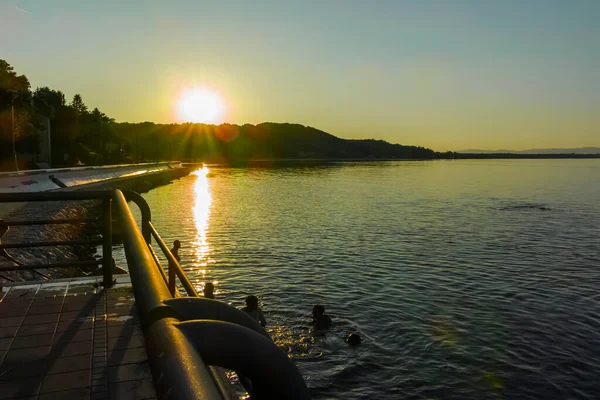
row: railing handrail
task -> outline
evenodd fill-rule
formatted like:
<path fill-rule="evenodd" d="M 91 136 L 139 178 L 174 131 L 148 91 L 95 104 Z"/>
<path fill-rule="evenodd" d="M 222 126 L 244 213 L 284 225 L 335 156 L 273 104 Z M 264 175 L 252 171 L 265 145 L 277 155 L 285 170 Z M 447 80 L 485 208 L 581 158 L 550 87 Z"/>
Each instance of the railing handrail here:
<path fill-rule="evenodd" d="M 0 244 L 0 249 L 21 248 L 42 247 L 59 246 L 63 246 L 74 245 L 72 246 L 81 245 L 99 245 L 103 243 L 103 239 L 84 239 L 80 240 L 60 241 L 44 241 L 28 243 Z"/>
<path fill-rule="evenodd" d="M 271 391 L 280 395 L 274 397 L 304 400 L 309 398 L 308 390 L 298 370 L 282 351 L 270 340 L 265 339 L 264 332 L 253 319 L 241 311 L 221 302 L 201 298 L 179 263 L 160 236 L 150 220 L 151 214 L 147 202 L 136 192 L 106 191 L 88 192 L 0 193 L 0 202 L 62 201 L 79 200 L 102 200 L 102 240 L 49 241 L 36 244 L 25 243 L 0 245 L 0 249 L 48 245 L 56 245 L 102 243 L 103 260 L 84 261 L 14 267 L 14 269 L 52 268 L 103 264 L 104 287 L 112 286 L 113 259 L 112 254 L 112 216 L 113 206 L 119 225 L 136 304 L 147 340 L 148 359 L 153 369 L 158 397 L 168 397 L 176 399 L 204 398 L 209 399 L 223 398 L 222 387 L 218 385 L 214 367 L 207 367 L 204 357 L 215 365 L 240 369 L 255 382 L 256 393 L 267 394 Z M 272 359 L 264 360 L 257 356 L 252 367 L 245 361 L 245 353 L 238 351 L 228 352 L 227 340 L 246 341 L 253 346 L 256 354 L 270 354 Z M 153 236 L 170 265 L 168 278 L 150 244 Z M 142 224 L 141 231 L 126 201 L 131 199 L 139 206 L 142 214 Z M 191 298 L 175 298 L 176 290 L 170 291 L 169 286 L 174 286 L 177 277 Z M 220 347 L 204 343 L 198 341 L 206 335 L 219 339 Z M 278 372 L 277 385 L 271 384 L 268 374 L 274 367 Z M 37 221 L 20 221 L 18 225 L 33 225 Z M 13 270 L 13 267 L 4 267 L 0 271 Z M 38 219 L 37 224 L 48 221 Z M 223 358 L 217 355 L 222 350 Z M 10 226 L 10 221 L 3 224 Z"/>
<path fill-rule="evenodd" d="M 69 262 L 54 263 L 44 264 L 32 264 L 25 266 L 0 267 L 0 272 L 19 271 L 27 269 L 28 270 L 42 269 L 53 268 L 66 268 L 77 267 L 92 266 L 96 266 L 103 263 L 103 261 L 99 259 L 97 260 L 88 260 Z"/>
<path fill-rule="evenodd" d="M 115 190 L 113 196 L 113 201 L 115 208 L 121 227 L 121 234 L 135 296 L 142 317 L 148 317 L 154 310 L 163 306 L 163 302 L 171 297 L 169 291 L 157 269 L 153 258 L 134 218 L 128 206 L 123 193 L 119 190 Z"/>
<path fill-rule="evenodd" d="M 0 193 L 0 202 L 33 202 L 56 201 L 83 200 L 94 200 L 111 199 L 111 190 L 97 190 L 95 191 L 69 191 L 47 192 L 28 192 L 6 193 Z"/>
<path fill-rule="evenodd" d="M 12 227 L 17 226 L 40 225 L 46 225 L 69 224 L 82 224 L 90 222 L 101 222 L 100 218 L 76 218 L 72 219 L 51 219 L 29 220 L 14 220 L 9 223 L 5 222 L 1 222 L 0 226 L 7 225 Z"/>
<path fill-rule="evenodd" d="M 176 340 L 177 332 L 168 332 L 169 327 L 176 327 L 183 334 L 181 346 L 173 346 L 183 350 L 181 361 L 174 364 L 166 364 L 160 360 L 156 360 L 162 372 L 168 370 L 170 385 L 165 391 L 177 398 L 171 391 L 176 390 L 180 398 L 197 398 L 202 396 L 186 390 L 186 382 L 174 368 L 181 368 L 181 363 L 191 363 L 184 358 L 188 355 L 196 358 L 191 364 L 199 363 L 202 368 L 196 368 L 195 375 L 205 376 L 206 369 L 204 356 L 213 365 L 232 368 L 243 372 L 252 378 L 252 391 L 260 398 L 284 398 L 304 400 L 311 396 L 300 373 L 282 350 L 278 348 L 260 325 L 245 313 L 224 303 L 200 297 L 175 256 L 171 252 L 150 220 L 142 217 L 142 229 L 147 229 L 154 238 L 169 263 L 168 279 L 148 239 L 144 249 L 154 261 L 153 273 L 157 282 L 162 278 L 161 291 L 166 283 L 171 296 L 176 297 L 178 293 L 174 280 L 178 277 L 190 298 L 173 298 L 164 302 L 176 315 L 175 323 L 169 322 L 170 318 L 161 313 L 162 319 L 156 320 L 150 333 L 151 347 L 159 346 L 161 354 L 167 351 L 162 342 Z M 215 390 L 215 385 L 222 390 L 222 374 L 213 366 L 208 366 L 214 378 L 208 388 L 202 390 Z M 240 340 L 252 347 L 253 353 L 236 350 L 231 350 Z M 174 336 L 157 339 L 158 335 L 170 334 Z M 255 360 L 248 362 L 247 357 L 248 353 Z M 146 201 L 140 197 L 140 202 Z"/>
<path fill-rule="evenodd" d="M 160 266 L 156 264 L 149 245 L 142 234 L 128 206 L 124 195 L 119 189 L 113 192 L 113 203 L 120 223 L 124 249 L 137 306 L 144 329 L 148 336 L 149 352 L 151 364 L 159 368 L 163 377 L 158 386 L 166 385 L 174 398 L 217 398 L 218 389 L 212 380 L 198 378 L 200 377 L 210 377 L 209 370 L 191 344 L 170 321 L 177 321 L 176 311 L 164 303 L 173 297 L 168 288 L 163 275 L 159 271 Z M 158 235 L 157 242 L 164 244 Z M 144 221 L 150 226 L 150 221 Z"/>

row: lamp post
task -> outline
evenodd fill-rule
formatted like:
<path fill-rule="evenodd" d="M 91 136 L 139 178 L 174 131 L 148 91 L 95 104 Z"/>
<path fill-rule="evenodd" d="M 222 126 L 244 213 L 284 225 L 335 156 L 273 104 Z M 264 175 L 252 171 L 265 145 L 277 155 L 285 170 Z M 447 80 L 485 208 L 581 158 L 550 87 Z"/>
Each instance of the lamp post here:
<path fill-rule="evenodd" d="M 51 156 L 52 152 L 51 147 L 51 122 L 49 117 L 44 115 L 39 114 L 46 119 L 47 129 L 47 142 L 48 168 L 51 168 L 52 162 Z"/>
<path fill-rule="evenodd" d="M 16 96 L 16 92 L 13 92 L 13 94 L 11 98 L 11 118 L 12 140 L 12 145 L 14 157 L 15 167 L 16 171 L 19 171 L 17 154 L 16 149 L 16 142 L 14 114 L 14 101 Z"/>

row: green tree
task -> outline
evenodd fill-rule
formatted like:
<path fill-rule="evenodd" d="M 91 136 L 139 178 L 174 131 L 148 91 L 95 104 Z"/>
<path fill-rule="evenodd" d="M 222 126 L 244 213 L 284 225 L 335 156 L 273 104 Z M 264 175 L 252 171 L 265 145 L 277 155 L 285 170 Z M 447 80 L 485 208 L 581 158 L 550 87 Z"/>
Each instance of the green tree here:
<path fill-rule="evenodd" d="M 85 117 L 86 125 L 82 141 L 95 151 L 98 156 L 96 162 L 102 165 L 109 163 L 111 160 L 111 154 L 114 153 L 118 146 L 113 146 L 114 136 L 111 124 L 114 120 L 109 117 L 97 108 L 95 108 Z"/>
<path fill-rule="evenodd" d="M 4 60 L 0 59 L 0 169 L 15 169 L 17 160 L 16 151 L 16 146 L 20 138 L 31 134 L 34 128 L 31 121 L 33 113 L 31 102 L 32 98 L 30 88 L 30 83 L 25 75 L 18 75 L 10 64 Z"/>
<path fill-rule="evenodd" d="M 78 112 L 72 107 L 66 104 L 65 96 L 61 91 L 51 89 L 47 87 L 43 87 L 36 89 L 33 95 L 34 105 L 36 112 L 49 118 L 51 123 L 52 164 L 57 166 L 73 164 L 75 161 L 72 156 L 76 145 L 76 139 L 81 132 Z"/>
<path fill-rule="evenodd" d="M 33 95 L 33 99 L 35 111 L 51 119 L 54 119 L 56 113 L 60 107 L 64 107 L 66 104 L 65 96 L 61 91 L 53 90 L 47 87 L 41 87 L 36 89 Z"/>
<path fill-rule="evenodd" d="M 71 103 L 71 107 L 72 107 L 77 111 L 80 116 L 88 113 L 88 111 L 87 107 L 84 103 L 80 94 L 75 94 Z"/>

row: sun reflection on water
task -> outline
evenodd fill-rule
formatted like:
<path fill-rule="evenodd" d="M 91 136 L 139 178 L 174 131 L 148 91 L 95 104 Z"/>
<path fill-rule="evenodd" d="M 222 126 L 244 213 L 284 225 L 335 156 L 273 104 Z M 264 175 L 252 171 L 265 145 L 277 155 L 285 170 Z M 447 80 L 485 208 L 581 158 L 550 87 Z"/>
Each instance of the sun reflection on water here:
<path fill-rule="evenodd" d="M 207 236 L 210 212 L 212 202 L 212 198 L 208 176 L 209 170 L 205 165 L 191 174 L 196 175 L 196 180 L 194 184 L 194 198 L 193 215 L 196 228 L 196 239 L 194 245 L 194 255 L 196 271 L 200 277 L 205 277 L 207 272 L 207 268 L 208 263 L 213 261 L 210 258 L 210 247 L 207 240 Z"/>

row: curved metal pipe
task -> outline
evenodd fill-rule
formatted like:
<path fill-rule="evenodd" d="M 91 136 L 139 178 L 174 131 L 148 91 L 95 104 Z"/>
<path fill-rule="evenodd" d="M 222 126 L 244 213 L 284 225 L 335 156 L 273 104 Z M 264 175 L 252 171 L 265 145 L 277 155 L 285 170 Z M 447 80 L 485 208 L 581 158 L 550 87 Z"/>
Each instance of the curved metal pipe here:
<path fill-rule="evenodd" d="M 172 297 L 158 269 L 147 245 L 128 206 L 123 193 L 119 190 L 115 190 L 113 194 L 113 201 L 121 226 L 121 233 L 129 271 L 138 309 L 143 322 L 146 326 L 153 322 L 151 315 L 156 313 L 160 308 L 166 308 L 163 302 Z"/>
<path fill-rule="evenodd" d="M 142 235 L 147 244 L 151 244 L 151 235 L 150 230 L 148 224 L 151 220 L 151 210 L 148 204 L 144 198 L 138 193 L 131 190 L 123 190 L 122 192 L 126 200 L 134 202 L 139 208 L 141 213 L 142 221 Z"/>
<path fill-rule="evenodd" d="M 181 321 L 200 320 L 215 320 L 228 322 L 243 326 L 249 329 L 253 330 L 270 339 L 272 339 L 260 324 L 246 313 L 220 301 L 197 297 L 183 297 L 172 299 L 165 301 L 165 304 L 175 310 Z"/>
<path fill-rule="evenodd" d="M 167 318 L 156 322 L 148 331 L 147 350 L 154 377 L 158 398 L 167 399 L 223 399 L 208 369 L 194 347 L 180 330 L 176 328 L 174 319 Z"/>
<path fill-rule="evenodd" d="M 274 399 L 305 400 L 310 399 L 309 391 L 300 373 L 296 367 L 283 351 L 276 346 L 270 339 L 252 330 L 233 323 L 209 320 L 200 320 L 180 323 L 176 325 L 193 344 L 206 364 L 229 368 L 239 372 L 252 381 L 253 398 L 260 399 Z"/>

